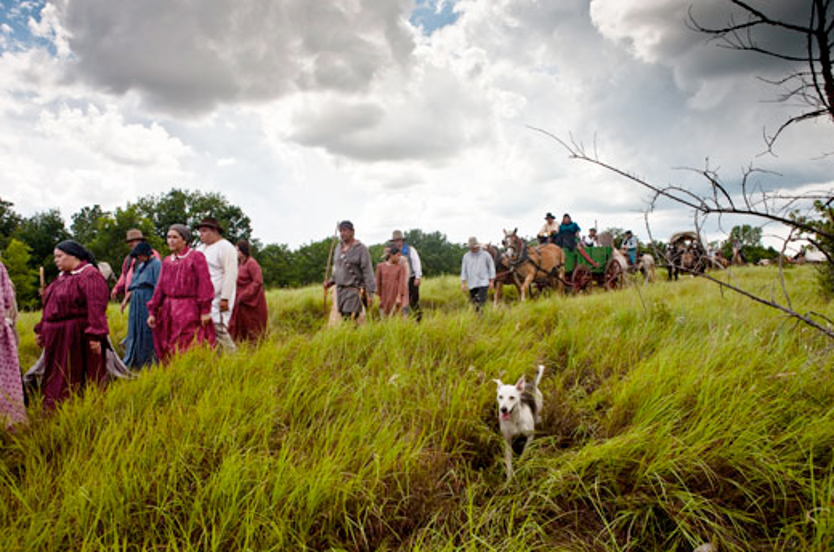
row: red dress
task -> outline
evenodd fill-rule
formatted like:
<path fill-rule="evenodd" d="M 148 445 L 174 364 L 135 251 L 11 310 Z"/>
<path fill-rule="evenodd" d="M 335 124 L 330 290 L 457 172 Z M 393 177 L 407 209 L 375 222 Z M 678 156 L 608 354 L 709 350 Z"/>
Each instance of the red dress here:
<path fill-rule="evenodd" d="M 156 322 L 153 331 L 155 348 L 158 359 L 162 362 L 167 362 L 172 354 L 185 351 L 195 343 L 207 343 L 214 347 L 215 341 L 214 327 L 210 321 L 204 325 L 199 318 L 204 314 L 210 314 L 214 291 L 205 257 L 201 252 L 185 247 L 181 253 L 169 255 L 163 261 L 157 285 L 151 299 L 147 304 L 149 314 L 154 315 Z"/>
<path fill-rule="evenodd" d="M 268 316 L 261 268 L 254 258 L 248 257 L 246 261 L 238 266 L 236 299 L 230 324 L 230 333 L 235 340 L 257 340 L 266 329 Z"/>
<path fill-rule="evenodd" d="M 44 398 L 44 407 L 49 410 L 54 409 L 57 404 L 69 397 L 70 393 L 82 387 L 88 382 L 105 383 L 107 375 L 104 363 L 105 341 L 109 331 L 106 315 L 109 291 L 105 278 L 96 268 L 83 261 L 74 271 L 61 273 L 45 290 L 42 319 L 35 327 L 35 332 L 43 338 L 45 367 L 42 383 Z M 89 346 L 93 340 L 102 344 L 100 353 L 93 353 Z"/>

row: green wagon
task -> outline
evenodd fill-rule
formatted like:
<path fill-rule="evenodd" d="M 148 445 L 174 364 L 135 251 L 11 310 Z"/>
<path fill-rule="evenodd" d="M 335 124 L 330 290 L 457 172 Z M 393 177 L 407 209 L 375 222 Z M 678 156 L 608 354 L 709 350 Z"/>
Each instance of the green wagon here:
<path fill-rule="evenodd" d="M 588 255 L 597 265 L 596 267 L 590 263 L 576 250 L 565 250 L 565 281 L 575 293 L 585 291 L 594 282 L 608 290 L 621 288 L 624 284 L 624 275 L 621 265 L 613 256 L 613 248 L 608 246 L 600 246 L 598 247 L 585 247 L 585 251 Z"/>

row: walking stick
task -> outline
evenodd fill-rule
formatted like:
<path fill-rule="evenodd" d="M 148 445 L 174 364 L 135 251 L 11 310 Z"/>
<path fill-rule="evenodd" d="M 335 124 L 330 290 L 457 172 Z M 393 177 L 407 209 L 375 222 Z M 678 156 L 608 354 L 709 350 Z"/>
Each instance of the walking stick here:
<path fill-rule="evenodd" d="M 327 263 L 325 269 L 325 274 L 324 283 L 326 284 L 329 280 L 332 264 L 334 251 L 338 240 L 338 222 L 336 227 L 329 252 Z M 330 288 L 324 287 L 323 294 L 323 314 L 324 318 L 328 318 L 328 301 L 327 299 Z"/>
<path fill-rule="evenodd" d="M 45 290 L 45 276 L 44 267 L 40 265 L 39 270 L 39 296 L 42 302 L 43 302 Z"/>

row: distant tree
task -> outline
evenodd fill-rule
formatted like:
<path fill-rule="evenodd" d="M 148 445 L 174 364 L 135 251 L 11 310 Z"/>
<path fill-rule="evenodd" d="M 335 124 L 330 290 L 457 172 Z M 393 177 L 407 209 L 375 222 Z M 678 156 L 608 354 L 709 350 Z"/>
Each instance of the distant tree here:
<path fill-rule="evenodd" d="M 45 267 L 46 273 L 50 279 L 56 277 L 58 272 L 52 260 L 54 247 L 58 242 L 71 238 L 58 209 L 52 209 L 23 219 L 14 234 L 15 238 L 27 244 L 31 249 L 31 256 L 30 267 L 35 268 L 41 266 Z"/>
<path fill-rule="evenodd" d="M 106 216 L 110 216 L 110 213 L 103 210 L 100 205 L 96 204 L 91 207 L 89 206 L 82 207 L 79 211 L 71 216 L 71 221 L 70 231 L 74 239 L 83 244 L 91 244 L 97 236 L 98 230 L 99 220 Z"/>
<path fill-rule="evenodd" d="M 5 249 L 12 236 L 22 221 L 22 217 L 12 209 L 13 203 L 0 199 L 0 249 Z"/>
<path fill-rule="evenodd" d="M 31 256 L 29 246 L 19 240 L 12 238 L 2 254 L 2 260 L 15 287 L 18 305 L 22 309 L 35 309 L 39 307 L 38 288 L 38 270 L 31 267 Z"/>
<path fill-rule="evenodd" d="M 466 251 L 466 246 L 449 242 L 445 234 L 438 231 L 426 233 L 419 229 L 411 229 L 404 233 L 405 241 L 416 248 L 420 256 L 424 276 L 435 276 L 445 274 L 455 274 L 460 272 L 461 259 Z"/>
<path fill-rule="evenodd" d="M 814 231 L 807 232 L 803 235 L 826 257 L 827 261 L 818 265 L 820 286 L 826 296 L 834 298 L 834 197 L 825 202 L 817 200 L 814 205 L 814 210 L 819 218 L 806 218 L 805 221 Z"/>
<path fill-rule="evenodd" d="M 665 258 L 666 253 L 668 246 L 666 242 L 655 240 L 640 244 L 640 253 L 646 253 L 656 257 L 658 261 Z"/>
<path fill-rule="evenodd" d="M 294 254 L 286 244 L 268 244 L 254 253 L 254 256 L 261 266 L 264 279 L 265 288 L 295 286 L 299 284 L 296 268 L 294 265 Z"/>
<path fill-rule="evenodd" d="M 331 236 L 322 240 L 310 243 L 302 246 L 294 253 L 293 258 L 296 276 L 295 281 L 295 285 L 305 285 L 313 283 L 320 283 L 324 280 L 325 270 L 327 263 L 329 252 L 334 239 Z"/>
<path fill-rule="evenodd" d="M 192 228 L 205 217 L 211 216 L 219 220 L 225 231 L 224 237 L 233 243 L 241 239 L 251 240 L 252 231 L 250 218 L 237 206 L 229 203 L 223 195 L 216 193 L 207 193 L 177 189 L 173 189 L 165 194 L 140 198 L 136 203 L 140 214 L 152 222 L 155 234 L 163 240 L 169 227 L 176 223 L 184 224 Z"/>
<path fill-rule="evenodd" d="M 721 245 L 720 250 L 722 255 L 727 259 L 731 259 L 733 254 L 733 244 L 737 239 L 741 247 L 741 252 L 746 260 L 751 263 L 757 263 L 763 259 L 771 259 L 779 257 L 779 252 L 772 247 L 765 247 L 762 243 L 762 228 L 745 224 L 734 226 L 731 230 L 728 237 Z"/>
<path fill-rule="evenodd" d="M 94 238 L 86 244 L 99 262 L 103 261 L 108 262 L 118 277 L 124 259 L 130 252 L 130 247 L 125 241 L 127 231 L 131 229 L 139 229 L 147 238 L 151 246 L 164 255 L 167 250 L 163 239 L 155 234 L 152 222 L 141 214 L 138 205 L 129 205 L 125 208 L 117 207 L 113 213 L 106 213 L 96 220 Z"/>

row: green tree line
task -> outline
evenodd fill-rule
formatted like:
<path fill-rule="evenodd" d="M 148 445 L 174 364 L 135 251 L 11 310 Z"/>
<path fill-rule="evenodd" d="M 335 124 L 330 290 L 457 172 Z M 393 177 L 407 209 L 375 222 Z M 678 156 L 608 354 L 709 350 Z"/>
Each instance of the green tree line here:
<path fill-rule="evenodd" d="M 38 308 L 38 270 L 43 266 L 47 282 L 58 276 L 52 260 L 54 246 L 60 241 L 71 238 L 87 246 L 100 262 L 108 262 L 117 277 L 130 247 L 125 242 L 126 231 L 133 228 L 140 229 L 153 247 L 163 255 L 167 252 L 165 236 L 170 224 L 182 223 L 192 228 L 207 215 L 217 218 L 225 228 L 225 237 L 233 243 L 243 239 L 250 241 L 255 258 L 261 264 L 266 287 L 295 287 L 323 281 L 328 257 L 334 238 L 328 237 L 291 249 L 287 244 L 263 244 L 253 236 L 251 221 L 241 208 L 232 204 L 222 194 L 174 189 L 164 194 L 143 196 L 136 201 L 110 211 L 98 205 L 85 206 L 71 216 L 68 228 L 58 209 L 50 209 L 25 218 L 15 212 L 11 202 L 0 200 L 0 254 L 15 285 L 20 306 L 25 309 Z M 413 229 L 405 232 L 406 241 L 419 251 L 425 277 L 458 272 L 465 246 L 449 242 L 444 234 Z M 384 244 L 368 244 L 375 263 L 380 261 Z"/>

